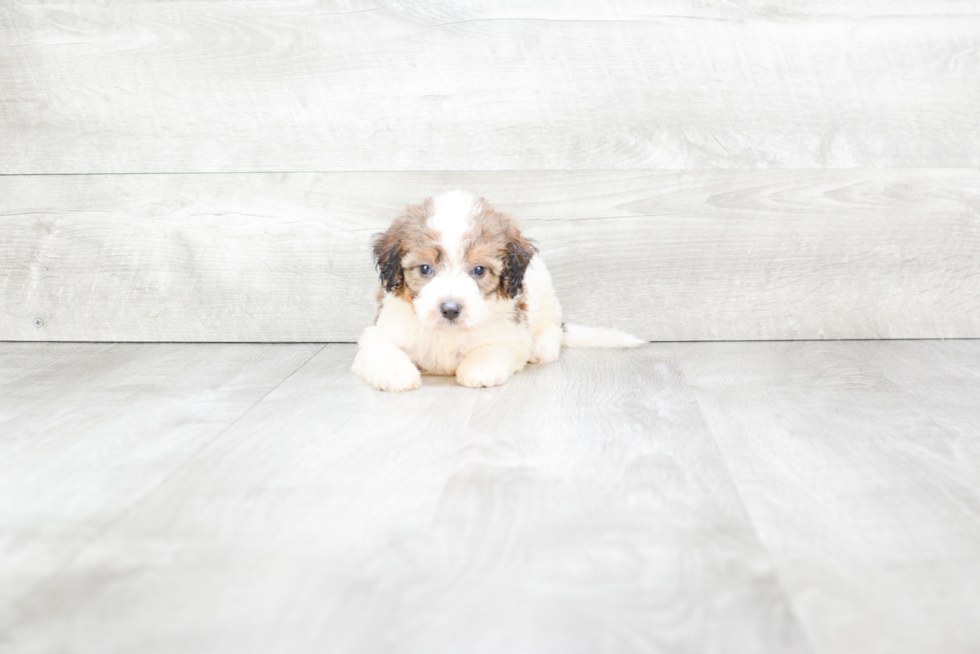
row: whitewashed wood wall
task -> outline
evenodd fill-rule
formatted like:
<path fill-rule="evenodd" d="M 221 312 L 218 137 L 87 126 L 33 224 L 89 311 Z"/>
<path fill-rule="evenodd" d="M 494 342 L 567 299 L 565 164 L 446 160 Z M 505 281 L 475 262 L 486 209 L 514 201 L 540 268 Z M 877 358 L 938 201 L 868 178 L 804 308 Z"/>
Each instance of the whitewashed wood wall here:
<path fill-rule="evenodd" d="M 373 319 L 375 278 L 367 242 L 405 204 L 456 185 L 471 188 L 517 216 L 541 246 L 571 321 L 616 326 L 653 340 L 980 337 L 980 0 L 517 1 L 425 2 L 232 0 L 209 2 L 2 2 L 0 13 L 0 340 L 350 341 Z"/>

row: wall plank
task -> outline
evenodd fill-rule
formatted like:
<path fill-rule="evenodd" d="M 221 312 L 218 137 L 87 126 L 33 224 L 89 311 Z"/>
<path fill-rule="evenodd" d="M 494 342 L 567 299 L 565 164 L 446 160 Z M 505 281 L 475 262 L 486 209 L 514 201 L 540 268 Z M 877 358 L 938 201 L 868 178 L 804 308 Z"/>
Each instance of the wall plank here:
<path fill-rule="evenodd" d="M 382 229 L 402 206 L 449 187 L 471 188 L 517 216 L 549 262 L 569 321 L 618 327 L 652 340 L 690 340 L 980 337 L 980 170 L 716 171 L 473 172 L 23 176 L 0 177 L 0 298 L 0 340 L 208 341 L 351 341 L 374 319 L 376 282 L 369 252 L 369 235 Z"/>
<path fill-rule="evenodd" d="M 326 10 L 316 2 L 4 3 L 0 10 L 0 173 L 83 173 L 407 170 L 578 170 L 591 169 L 980 167 L 980 3 L 956 0 L 925 3 L 744 1 L 714 6 L 693 0 L 662 3 L 518 2 L 460 2 L 381 5 L 354 1 Z"/>

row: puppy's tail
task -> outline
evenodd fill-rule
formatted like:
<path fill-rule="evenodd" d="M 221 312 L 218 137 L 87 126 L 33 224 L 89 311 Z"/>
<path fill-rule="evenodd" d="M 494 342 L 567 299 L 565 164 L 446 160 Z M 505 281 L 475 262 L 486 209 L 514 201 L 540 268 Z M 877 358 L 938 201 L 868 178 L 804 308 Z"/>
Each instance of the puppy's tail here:
<path fill-rule="evenodd" d="M 589 327 L 568 323 L 562 325 L 563 332 L 562 345 L 566 347 L 585 348 L 627 348 L 637 346 L 646 342 L 634 336 L 614 329 L 597 327 Z"/>

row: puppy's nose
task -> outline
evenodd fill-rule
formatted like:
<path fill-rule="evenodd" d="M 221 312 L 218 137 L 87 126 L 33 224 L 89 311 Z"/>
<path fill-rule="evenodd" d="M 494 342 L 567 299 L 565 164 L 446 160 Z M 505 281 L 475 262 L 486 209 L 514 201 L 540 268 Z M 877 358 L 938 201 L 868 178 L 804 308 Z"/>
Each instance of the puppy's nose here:
<path fill-rule="evenodd" d="M 462 308 L 457 302 L 452 301 L 448 301 L 440 304 L 440 309 L 441 313 L 446 319 L 451 321 L 456 319 L 460 315 Z"/>

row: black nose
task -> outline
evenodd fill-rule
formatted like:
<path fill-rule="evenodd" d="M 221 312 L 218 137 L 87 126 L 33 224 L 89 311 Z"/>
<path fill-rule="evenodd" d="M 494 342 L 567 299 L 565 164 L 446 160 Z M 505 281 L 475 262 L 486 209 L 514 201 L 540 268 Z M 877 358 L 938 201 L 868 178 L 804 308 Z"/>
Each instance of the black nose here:
<path fill-rule="evenodd" d="M 440 310 L 442 314 L 446 319 L 451 321 L 456 319 L 460 315 L 462 308 L 457 302 L 450 301 L 440 304 Z"/>

